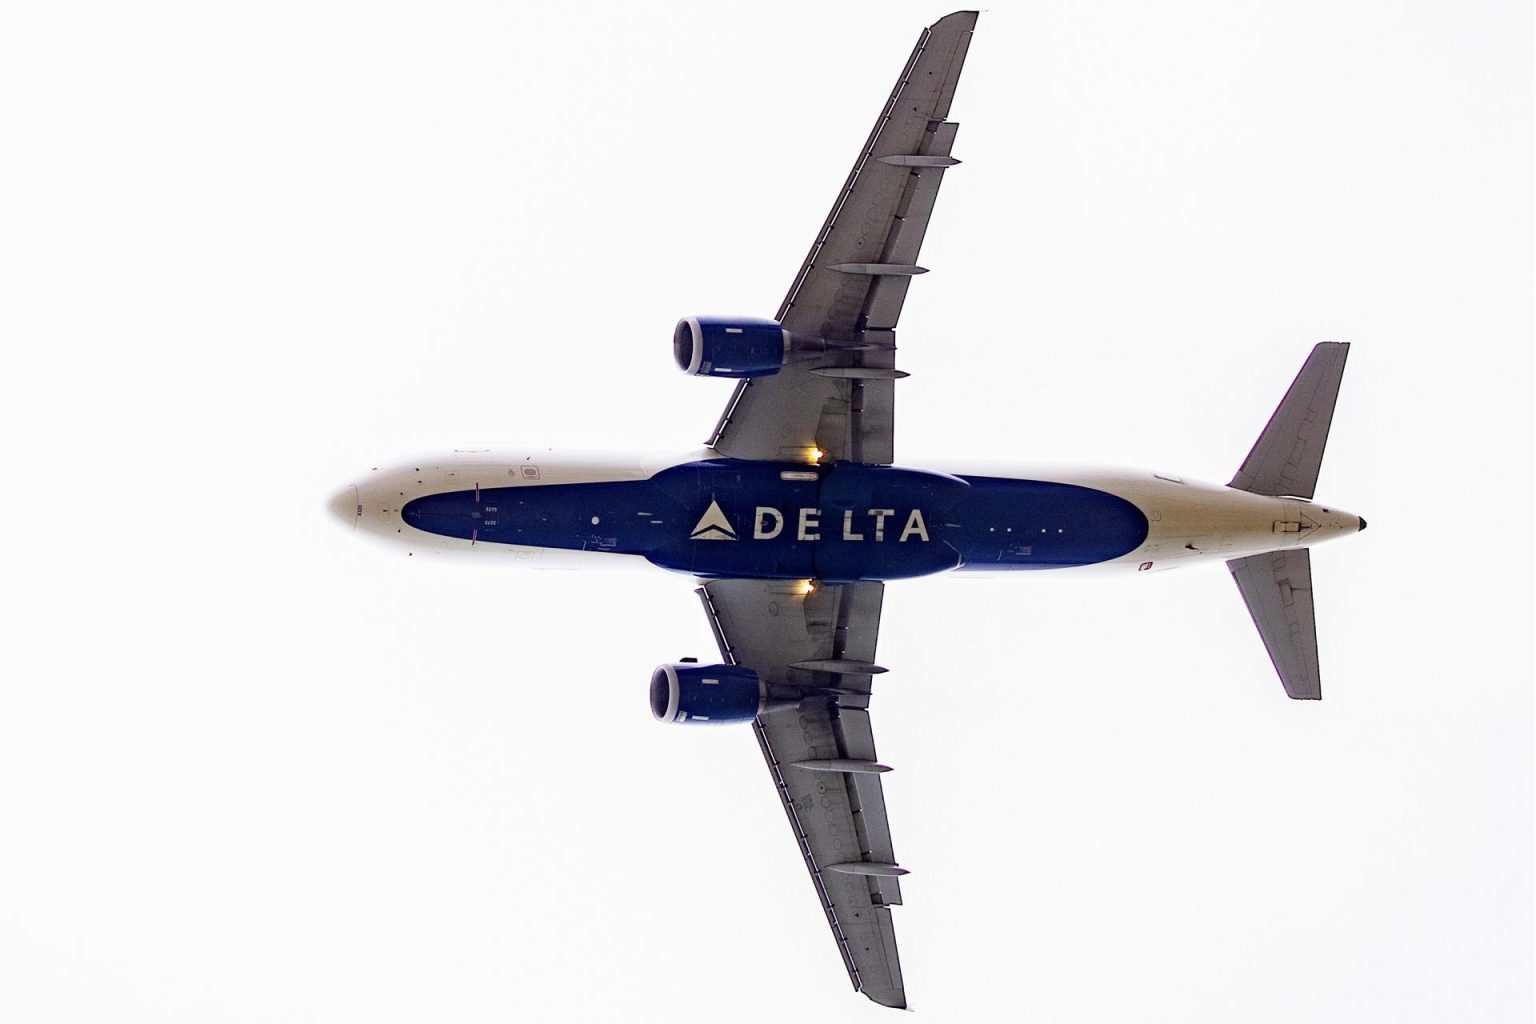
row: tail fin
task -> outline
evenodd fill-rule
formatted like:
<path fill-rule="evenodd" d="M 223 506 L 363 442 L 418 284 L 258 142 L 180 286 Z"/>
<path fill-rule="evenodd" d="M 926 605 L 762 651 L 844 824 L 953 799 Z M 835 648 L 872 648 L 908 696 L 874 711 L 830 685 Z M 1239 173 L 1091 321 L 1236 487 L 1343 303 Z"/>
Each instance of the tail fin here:
<path fill-rule="evenodd" d="M 1348 343 L 1325 342 L 1317 344 L 1229 486 L 1254 493 L 1312 499 L 1349 347 Z"/>
<path fill-rule="evenodd" d="M 1231 560 L 1227 563 L 1288 696 L 1294 699 L 1321 700 L 1320 678 L 1309 554 L 1307 548 L 1293 548 Z"/>

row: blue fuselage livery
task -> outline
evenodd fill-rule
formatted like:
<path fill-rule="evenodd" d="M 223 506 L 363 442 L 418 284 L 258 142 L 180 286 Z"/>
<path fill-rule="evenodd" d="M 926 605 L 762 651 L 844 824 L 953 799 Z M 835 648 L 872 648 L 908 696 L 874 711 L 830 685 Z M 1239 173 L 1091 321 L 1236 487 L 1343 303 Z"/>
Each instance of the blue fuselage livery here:
<path fill-rule="evenodd" d="M 1310 545 L 1358 530 L 1359 517 L 1303 499 L 1257 494 L 1153 472 L 979 462 L 933 468 L 884 466 L 847 462 L 743 460 L 703 451 L 666 457 L 521 449 L 482 449 L 435 453 L 394 466 L 382 466 L 336 494 L 330 507 L 342 521 L 415 554 L 494 558 L 498 552 L 526 568 L 563 569 L 649 565 L 703 579 L 752 579 L 839 582 L 891 580 L 951 572 L 1010 574 L 1030 570 L 1141 575 L 1199 561 L 1224 560 L 1270 550 Z"/>
<path fill-rule="evenodd" d="M 475 542 L 639 555 L 658 566 L 699 576 L 847 581 L 901 579 L 970 566 L 1022 570 L 1081 566 L 1111 560 L 1137 548 L 1148 535 L 1148 519 L 1134 504 L 1115 495 L 1087 487 L 1043 481 L 952 475 L 916 470 L 849 464 L 823 468 L 716 458 L 671 466 L 645 480 L 480 488 L 425 495 L 407 502 L 400 513 L 404 523 L 423 532 Z"/>
<path fill-rule="evenodd" d="M 648 701 L 654 719 L 679 726 L 751 726 L 853 987 L 882 1006 L 907 1005 L 892 916 L 906 871 L 895 855 L 869 708 L 882 667 L 875 657 L 888 581 L 944 574 L 1053 576 L 1078 573 L 1137 578 L 1195 562 L 1226 563 L 1289 697 L 1320 699 L 1309 547 L 1365 529 L 1364 519 L 1313 498 L 1348 344 L 1318 343 L 1231 482 L 1223 487 L 1159 472 L 943 459 L 929 466 L 897 465 L 898 324 L 941 183 L 960 161 L 951 155 L 957 126 L 947 118 L 977 13 L 960 10 L 925 28 L 775 316 L 682 316 L 672 330 L 672 358 L 683 373 L 735 382 L 713 430 L 697 449 L 662 454 L 558 452 L 547 448 L 458 449 L 376 467 L 332 496 L 329 511 L 351 529 L 415 558 L 443 556 L 527 570 L 640 567 L 690 578 L 720 654 L 715 664 L 690 656 L 658 666 L 649 676 Z M 996 372 L 997 352 L 945 338 L 955 375 Z M 633 416 L 644 416 L 645 392 L 636 384 Z M 985 678 L 969 679 L 973 696 L 985 693 Z M 614 339 L 598 335 L 593 352 Z"/>

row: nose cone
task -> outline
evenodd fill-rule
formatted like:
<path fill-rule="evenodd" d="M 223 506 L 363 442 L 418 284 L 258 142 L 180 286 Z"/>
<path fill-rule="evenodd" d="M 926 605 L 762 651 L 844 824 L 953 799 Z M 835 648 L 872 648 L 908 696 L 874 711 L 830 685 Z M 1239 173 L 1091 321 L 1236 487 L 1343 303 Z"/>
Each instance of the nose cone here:
<path fill-rule="evenodd" d="M 362 513 L 362 508 L 359 502 L 357 487 L 349 484 L 335 493 L 328 502 L 328 508 L 331 515 L 346 526 L 355 529 Z"/>
<path fill-rule="evenodd" d="M 1363 532 L 1367 527 L 1367 523 L 1364 517 L 1357 517 L 1358 521 L 1358 532 Z"/>

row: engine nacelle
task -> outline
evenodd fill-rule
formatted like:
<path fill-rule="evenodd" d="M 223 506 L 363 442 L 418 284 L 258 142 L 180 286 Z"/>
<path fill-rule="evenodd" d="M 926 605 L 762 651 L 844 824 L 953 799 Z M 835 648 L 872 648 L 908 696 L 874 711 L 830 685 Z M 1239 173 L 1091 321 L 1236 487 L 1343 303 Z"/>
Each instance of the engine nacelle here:
<path fill-rule="evenodd" d="M 650 686 L 651 709 L 656 719 L 663 722 L 720 724 L 752 721 L 766 706 L 766 690 L 756 672 L 739 666 L 684 664 L 662 664 L 653 673 Z"/>
<path fill-rule="evenodd" d="M 675 327 L 673 343 L 676 362 L 683 371 L 691 375 L 737 378 L 773 375 L 783 366 L 790 344 L 790 335 L 777 321 L 751 318 L 689 317 L 679 321 Z"/>

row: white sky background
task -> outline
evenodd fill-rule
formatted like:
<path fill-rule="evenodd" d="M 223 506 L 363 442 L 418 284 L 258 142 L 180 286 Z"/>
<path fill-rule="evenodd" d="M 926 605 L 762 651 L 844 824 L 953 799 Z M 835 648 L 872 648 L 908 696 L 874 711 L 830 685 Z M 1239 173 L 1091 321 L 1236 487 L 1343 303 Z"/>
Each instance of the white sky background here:
<path fill-rule="evenodd" d="M 9 606 L 0 730 L 0 1017 L 8 1021 L 892 1020 L 850 988 L 749 732 L 655 725 L 644 694 L 654 664 L 713 649 L 688 579 L 661 574 L 529 575 L 412 560 L 346 536 L 323 514 L 325 496 L 372 465 L 424 449 L 490 442 L 682 451 L 705 436 L 730 386 L 677 373 L 668 346 L 675 318 L 700 311 L 772 315 L 920 28 L 948 10 L 931 3 L 584 6 L 298 4 L 10 7 L 0 34 L 1 227 Z M 960 137 L 900 330 L 899 460 L 941 466 L 948 455 L 1109 463 L 1226 481 L 1317 339 L 1354 341 L 1318 496 L 1367 516 L 1371 530 L 1313 554 L 1326 700 L 1287 702 L 1221 565 L 1126 581 L 909 581 L 888 588 L 875 717 L 898 856 L 913 870 L 896 920 L 911 1002 L 929 1021 L 1529 1021 L 1532 1010 L 1532 22 L 1526 3 L 998 3 L 982 17 L 952 112 Z"/>

